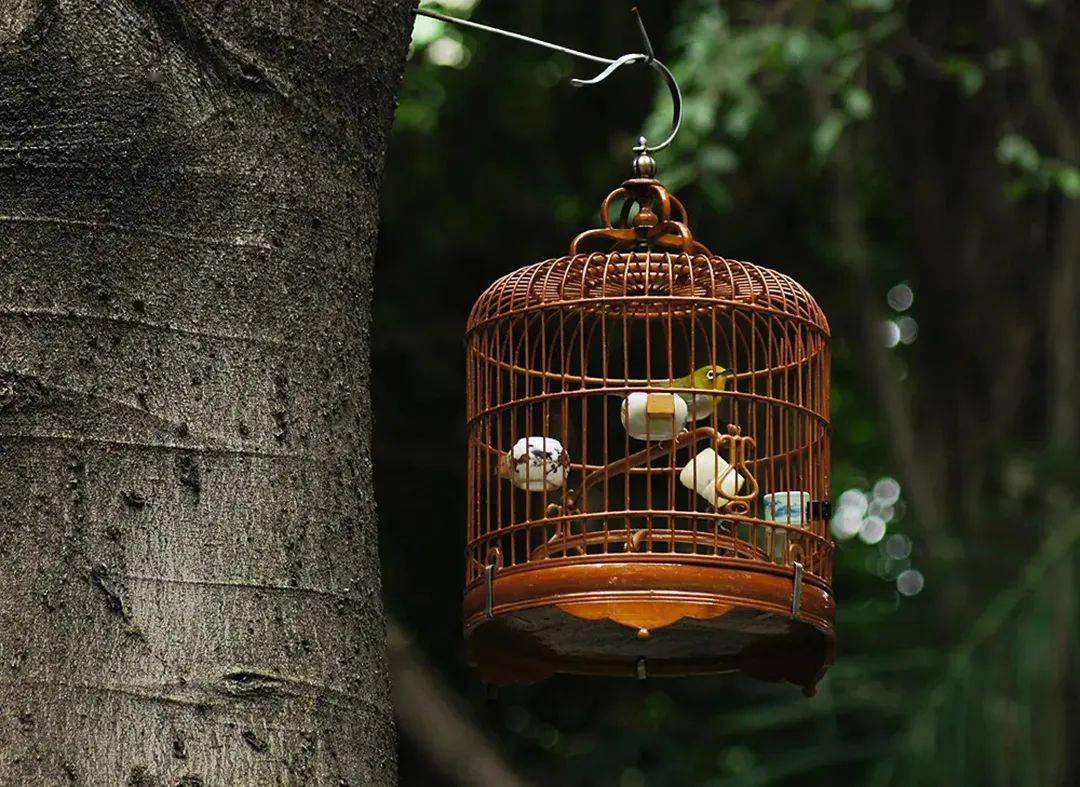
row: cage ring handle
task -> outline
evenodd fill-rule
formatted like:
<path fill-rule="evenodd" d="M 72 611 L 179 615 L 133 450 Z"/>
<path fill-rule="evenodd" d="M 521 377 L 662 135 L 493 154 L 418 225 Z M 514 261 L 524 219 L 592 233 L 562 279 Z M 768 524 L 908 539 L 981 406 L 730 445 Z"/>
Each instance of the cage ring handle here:
<path fill-rule="evenodd" d="M 656 180 L 639 178 L 626 181 L 623 185 L 609 193 L 600 206 L 601 227 L 582 232 L 571 241 L 568 252 L 572 256 L 578 254 L 583 243 L 592 240 L 613 242 L 615 250 L 632 248 L 643 242 L 653 247 L 679 250 L 686 254 L 711 254 L 707 248 L 694 239 L 688 224 L 688 214 L 683 204 Z M 649 215 L 649 219 L 643 223 L 629 221 L 629 210 L 634 203 L 642 207 L 639 216 Z M 621 215 L 618 224 L 612 221 L 612 204 L 619 199 L 623 200 Z"/>
<path fill-rule="evenodd" d="M 633 202 L 642 205 L 647 195 L 643 193 L 631 193 L 631 190 L 639 192 L 646 191 L 659 201 L 659 212 L 657 216 L 660 222 L 673 220 L 683 224 L 689 224 L 687 213 L 682 203 L 661 184 L 655 181 L 649 182 L 631 181 L 608 194 L 601 204 L 600 217 L 604 229 L 611 229 L 615 228 L 611 221 L 610 214 L 611 205 L 615 199 L 626 196 L 622 220 L 625 224 L 626 218 L 625 213 Z M 672 215 L 672 207 L 676 208 L 679 213 Z"/>
<path fill-rule="evenodd" d="M 660 223 L 671 221 L 675 223 L 686 225 L 689 231 L 689 221 L 685 209 L 676 197 L 668 192 L 658 181 L 648 182 L 647 187 L 654 190 L 662 196 L 661 207 L 661 213 L 657 218 Z M 619 219 L 619 226 L 626 227 L 631 226 L 630 213 L 631 209 L 634 204 L 642 205 L 640 198 L 630 197 L 624 200 Z M 678 209 L 679 213 L 673 213 L 672 208 Z"/>

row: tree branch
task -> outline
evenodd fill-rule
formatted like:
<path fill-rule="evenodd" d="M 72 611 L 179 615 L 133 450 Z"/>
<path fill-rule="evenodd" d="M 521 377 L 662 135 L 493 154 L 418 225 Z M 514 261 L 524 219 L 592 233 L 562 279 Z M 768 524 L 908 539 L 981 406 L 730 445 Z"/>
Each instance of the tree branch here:
<path fill-rule="evenodd" d="M 391 619 L 388 625 L 388 648 L 392 677 L 392 698 L 399 727 L 447 779 L 462 787 L 527 787 L 527 783 L 512 770 L 485 734 L 463 711 L 457 698 L 426 663 L 400 625 Z"/>
<path fill-rule="evenodd" d="M 839 141 L 830 165 L 833 184 L 832 217 L 840 261 L 850 275 L 853 283 L 858 331 L 851 337 L 862 357 L 862 366 L 883 416 L 890 445 L 909 496 L 922 524 L 930 549 L 940 556 L 946 551 L 942 535 L 946 518 L 945 506 L 933 483 L 928 468 L 933 452 L 921 446 L 909 399 L 899 385 L 900 379 L 894 360 L 880 341 L 882 318 L 874 304 L 879 300 L 870 268 L 870 243 L 864 229 L 853 167 L 858 155 L 855 136 L 859 133 L 857 126 L 847 130 Z M 819 114 L 823 117 L 827 102 L 817 100 Z"/>

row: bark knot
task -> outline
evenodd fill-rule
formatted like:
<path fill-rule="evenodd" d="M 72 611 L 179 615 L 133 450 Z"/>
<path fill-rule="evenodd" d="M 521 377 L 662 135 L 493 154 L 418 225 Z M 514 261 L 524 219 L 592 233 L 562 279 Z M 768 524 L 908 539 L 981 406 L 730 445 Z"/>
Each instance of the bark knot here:
<path fill-rule="evenodd" d="M 268 742 L 252 730 L 244 729 L 241 734 L 245 742 L 254 750 L 258 752 L 265 752 L 269 747 Z"/>
<path fill-rule="evenodd" d="M 178 481 L 189 491 L 195 505 L 200 501 L 202 484 L 199 465 L 195 457 L 189 454 L 181 454 L 177 460 Z"/>
<path fill-rule="evenodd" d="M 47 391 L 44 384 L 36 377 L 19 374 L 9 370 L 0 370 L 0 414 L 27 412 L 41 406 L 47 401 Z"/>
<path fill-rule="evenodd" d="M 284 684 L 282 680 L 269 674 L 252 671 L 239 670 L 227 673 L 221 676 L 219 691 L 229 696 L 247 698 L 273 696 L 279 694 Z"/>

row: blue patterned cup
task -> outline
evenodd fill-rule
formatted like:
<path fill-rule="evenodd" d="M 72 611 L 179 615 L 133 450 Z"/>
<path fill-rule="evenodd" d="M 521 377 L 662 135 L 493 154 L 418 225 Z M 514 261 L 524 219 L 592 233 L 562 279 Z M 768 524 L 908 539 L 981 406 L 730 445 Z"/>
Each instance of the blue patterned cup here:
<path fill-rule="evenodd" d="M 788 491 L 768 494 L 762 496 L 763 516 L 765 520 L 788 525 L 806 525 L 810 503 L 810 493 L 798 491 Z"/>

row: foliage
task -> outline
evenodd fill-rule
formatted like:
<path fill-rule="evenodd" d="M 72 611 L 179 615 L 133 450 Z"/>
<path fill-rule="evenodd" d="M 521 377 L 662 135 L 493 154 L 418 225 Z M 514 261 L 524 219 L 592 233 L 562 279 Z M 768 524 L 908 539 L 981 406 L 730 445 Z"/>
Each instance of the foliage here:
<path fill-rule="evenodd" d="M 1031 141 L 1016 133 L 1008 133 L 1000 139 L 997 149 L 997 157 L 1000 162 L 1015 167 L 1018 177 L 1010 191 L 1020 197 L 1029 189 L 1047 190 L 1056 188 L 1069 198 L 1080 198 L 1080 171 L 1077 167 L 1040 153 Z"/>

